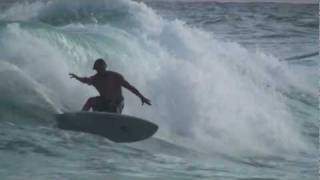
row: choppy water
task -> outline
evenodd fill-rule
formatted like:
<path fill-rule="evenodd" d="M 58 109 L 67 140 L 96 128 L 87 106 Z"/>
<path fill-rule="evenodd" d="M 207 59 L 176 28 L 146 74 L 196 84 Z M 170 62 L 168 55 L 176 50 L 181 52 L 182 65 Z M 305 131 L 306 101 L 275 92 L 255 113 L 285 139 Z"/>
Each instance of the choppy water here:
<path fill-rule="evenodd" d="M 318 5 L 263 4 L 175 3 L 152 2 L 147 4 L 124 0 L 64 1 L 50 1 L 0 3 L 0 175 L 1 179 L 67 179 L 210 179 L 236 180 L 269 179 L 307 179 L 314 180 L 318 178 L 318 153 L 319 133 L 317 104 L 318 26 Z M 96 94 L 95 90 L 69 79 L 67 75 L 71 71 L 84 76 L 92 74 L 92 63 L 99 57 L 107 59 L 110 69 L 120 72 L 154 103 L 151 107 L 140 106 L 138 98 L 125 91 L 126 104 L 124 113 L 141 117 L 159 124 L 160 129 L 153 139 L 129 144 L 117 144 L 96 136 L 75 132 L 62 131 L 56 128 L 53 114 L 60 111 L 77 111 L 87 98 Z"/>

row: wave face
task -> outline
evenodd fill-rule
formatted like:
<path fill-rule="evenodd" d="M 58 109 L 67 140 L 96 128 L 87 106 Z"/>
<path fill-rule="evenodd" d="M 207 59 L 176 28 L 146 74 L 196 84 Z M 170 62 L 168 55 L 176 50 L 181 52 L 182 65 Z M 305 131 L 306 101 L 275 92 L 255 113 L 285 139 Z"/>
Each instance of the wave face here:
<path fill-rule="evenodd" d="M 305 123 L 316 129 L 316 121 L 311 119 L 316 118 L 316 85 L 305 81 L 306 74 L 299 74 L 277 58 L 260 50 L 250 50 L 237 42 L 221 40 L 214 33 L 187 25 L 184 21 L 164 19 L 144 3 L 124 0 L 77 0 L 73 1 L 26 1 L 7 5 L 5 10 L 0 13 L 0 99 L 0 118 L 4 128 L 13 124 L 20 127 L 21 123 L 30 127 L 24 133 L 30 133 L 31 129 L 41 124 L 45 130 L 35 130 L 36 136 L 61 144 L 51 139 L 55 137 L 62 141 L 60 131 L 52 127 L 54 120 L 51 114 L 62 111 L 77 111 L 88 97 L 98 94 L 95 90 L 68 78 L 68 73 L 73 72 L 83 76 L 88 76 L 94 73 L 91 69 L 94 60 L 101 57 L 106 59 L 109 68 L 121 73 L 144 94 L 152 100 L 153 107 L 140 107 L 138 98 L 125 91 L 126 106 L 123 113 L 134 115 L 148 119 L 160 125 L 160 131 L 156 136 L 168 144 L 165 151 L 176 146 L 211 155 L 216 154 L 227 158 L 226 162 L 249 162 L 255 166 L 259 165 L 258 161 L 251 162 L 252 158 L 292 158 L 304 154 L 307 159 L 316 155 L 315 133 L 305 132 Z M 294 110 L 309 113 L 308 118 L 294 114 Z M 104 140 L 99 153 L 106 148 L 113 148 Z M 152 158 L 153 162 L 166 161 L 168 157 Z M 57 154 L 72 153 L 60 147 Z M 87 155 L 96 151 L 85 149 Z M 65 155 L 60 158 L 73 162 Z M 15 138 L 19 137 L 19 133 L 11 133 Z M 52 147 L 42 143 L 40 147 Z M 101 143 L 100 140 L 91 140 L 96 143 Z M 116 174 L 124 172 L 115 170 Z M 154 142 L 158 147 L 160 142 Z M 119 161 L 126 161 L 120 157 Z"/>

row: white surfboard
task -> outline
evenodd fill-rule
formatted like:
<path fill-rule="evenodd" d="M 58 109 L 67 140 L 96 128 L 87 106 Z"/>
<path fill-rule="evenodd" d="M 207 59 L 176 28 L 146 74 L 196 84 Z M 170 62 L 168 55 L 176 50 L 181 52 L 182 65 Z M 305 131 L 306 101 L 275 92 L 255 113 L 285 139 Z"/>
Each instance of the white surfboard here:
<path fill-rule="evenodd" d="M 153 123 L 136 117 L 118 114 L 113 113 L 101 112 L 73 112 L 69 113 L 57 114 L 56 118 L 58 128 L 69 130 L 85 132 L 103 136 L 115 142 L 133 142 L 142 140 L 146 139 L 150 137 L 158 130 L 158 126 Z"/>

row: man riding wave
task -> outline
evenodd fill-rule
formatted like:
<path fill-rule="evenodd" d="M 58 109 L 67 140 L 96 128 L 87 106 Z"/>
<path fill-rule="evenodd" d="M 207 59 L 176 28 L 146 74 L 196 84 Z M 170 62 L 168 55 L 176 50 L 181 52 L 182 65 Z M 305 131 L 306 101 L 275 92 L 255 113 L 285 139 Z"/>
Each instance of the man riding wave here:
<path fill-rule="evenodd" d="M 150 100 L 145 97 L 133 86 L 126 81 L 122 75 L 116 72 L 106 70 L 107 66 L 106 62 L 102 59 L 97 59 L 94 64 L 93 68 L 97 73 L 90 77 L 79 77 L 72 73 L 69 74 L 71 78 L 74 78 L 83 83 L 94 86 L 97 90 L 101 96 L 92 97 L 87 100 L 82 109 L 84 111 L 88 111 L 92 108 L 93 111 L 103 111 L 108 112 L 121 113 L 124 106 L 124 99 L 122 93 L 122 87 L 126 88 L 137 96 L 141 99 L 142 105 L 145 103 L 151 105 Z"/>

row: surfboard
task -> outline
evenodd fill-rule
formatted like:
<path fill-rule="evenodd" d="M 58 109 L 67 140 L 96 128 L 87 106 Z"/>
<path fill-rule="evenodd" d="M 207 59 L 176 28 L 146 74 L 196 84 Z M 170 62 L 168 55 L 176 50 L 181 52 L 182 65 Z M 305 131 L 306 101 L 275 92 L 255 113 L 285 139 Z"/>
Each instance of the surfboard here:
<path fill-rule="evenodd" d="M 105 137 L 112 141 L 117 142 L 134 142 L 143 140 L 148 138 L 155 134 L 158 129 L 157 125 L 151 122 L 135 117 L 131 116 L 105 112 L 69 112 L 71 113 L 56 114 L 57 123 L 57 127 L 62 129 L 67 130 L 77 131 L 89 133 Z"/>

